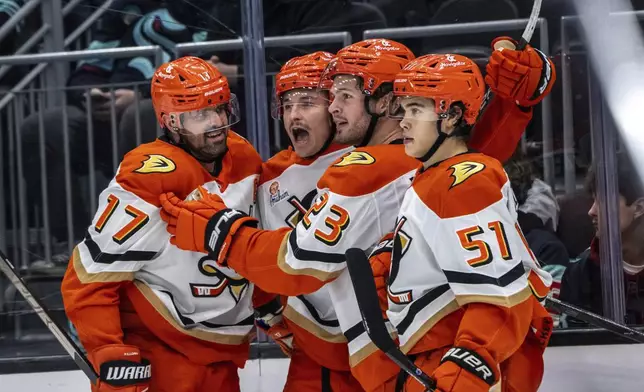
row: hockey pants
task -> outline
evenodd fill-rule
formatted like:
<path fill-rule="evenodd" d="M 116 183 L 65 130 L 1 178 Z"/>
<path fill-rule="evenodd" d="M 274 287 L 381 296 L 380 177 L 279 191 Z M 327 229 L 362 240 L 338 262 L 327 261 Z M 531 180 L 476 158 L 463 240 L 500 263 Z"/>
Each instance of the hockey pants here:
<path fill-rule="evenodd" d="M 206 366 L 193 363 L 180 353 L 170 348 L 147 331 L 133 332 L 125 330 L 124 344 L 136 346 L 141 350 L 142 357 L 147 358 L 152 366 L 151 380 L 149 392 L 240 392 L 240 383 L 238 373 L 238 368 L 233 362 L 224 362 L 211 364 Z"/>
<path fill-rule="evenodd" d="M 291 358 L 286 384 L 284 388 L 284 392 L 364 392 L 357 380 L 352 375 L 350 371 L 341 371 L 328 369 L 318 364 L 300 350 L 295 349 Z"/>

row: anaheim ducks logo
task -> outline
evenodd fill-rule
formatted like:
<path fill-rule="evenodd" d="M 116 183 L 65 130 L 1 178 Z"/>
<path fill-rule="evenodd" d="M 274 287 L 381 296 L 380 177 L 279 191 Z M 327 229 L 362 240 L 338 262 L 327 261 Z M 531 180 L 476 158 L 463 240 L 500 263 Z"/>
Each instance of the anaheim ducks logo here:
<path fill-rule="evenodd" d="M 142 166 L 135 170 L 134 172 L 146 174 L 153 173 L 168 173 L 174 171 L 176 167 L 175 163 L 170 159 L 162 155 L 156 154 L 147 155 L 149 158 L 142 162 Z"/>
<path fill-rule="evenodd" d="M 199 259 L 198 267 L 199 271 L 205 276 L 214 277 L 219 279 L 218 283 L 214 284 L 198 284 L 190 283 L 191 290 L 193 297 L 207 297 L 212 298 L 220 296 L 227 289 L 236 302 L 238 303 L 245 292 L 249 284 L 248 280 L 239 276 L 235 277 L 228 276 L 221 270 L 226 268 L 218 266 L 216 262 L 207 256 Z M 233 274 L 232 269 L 230 274 Z"/>
<path fill-rule="evenodd" d="M 450 167 L 454 171 L 450 174 L 454 179 L 454 181 L 450 187 L 451 188 L 456 186 L 464 182 L 468 179 L 475 174 L 480 172 L 485 169 L 485 165 L 478 162 L 466 161 L 454 165 Z"/>
<path fill-rule="evenodd" d="M 375 158 L 366 152 L 354 151 L 343 156 L 338 163 L 337 163 L 332 166 L 339 167 L 343 167 L 353 165 L 370 165 L 376 162 Z"/>

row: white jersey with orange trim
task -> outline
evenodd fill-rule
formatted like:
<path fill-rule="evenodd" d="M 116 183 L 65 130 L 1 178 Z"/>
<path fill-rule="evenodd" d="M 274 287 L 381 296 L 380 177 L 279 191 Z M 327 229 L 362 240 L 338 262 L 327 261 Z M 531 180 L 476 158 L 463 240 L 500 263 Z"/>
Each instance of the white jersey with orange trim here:
<path fill-rule="evenodd" d="M 350 351 L 356 324 L 362 325 L 350 281 L 342 277 L 347 275 L 344 253 L 350 248 L 368 249 L 377 243 L 381 236 L 392 230 L 405 193 L 420 162 L 405 155 L 402 143 L 359 148 L 344 154 L 325 171 L 318 183 L 318 196 L 295 229 L 271 231 L 240 230 L 229 251 L 228 265 L 266 291 L 290 296 L 284 314 L 294 335 L 295 344 L 320 365 L 331 369 L 347 371 L 351 369 L 347 345 Z M 375 376 L 388 374 L 386 369 L 370 369 L 371 374 L 358 377 L 361 383 L 371 379 L 375 383 L 384 382 Z M 391 362 L 391 372 L 395 373 L 399 369 Z M 359 333 L 360 340 L 369 338 Z M 252 236 L 246 239 L 244 233 L 248 233 Z"/>
<path fill-rule="evenodd" d="M 342 156 L 352 151 L 355 147 L 334 144 L 321 154 L 312 159 L 299 157 L 292 148 L 282 151 L 263 164 L 257 195 L 257 200 L 263 228 L 270 230 L 286 227 L 295 228 L 309 209 L 318 193 L 317 183 L 329 166 Z M 323 364 L 333 368 L 341 365 L 334 359 L 328 357 L 339 358 L 344 361 L 346 357 L 343 335 L 333 311 L 326 288 L 322 287 L 315 293 L 289 297 L 285 309 L 284 316 L 294 336 L 295 345 L 306 352 L 319 350 L 318 338 L 322 337 L 335 343 L 341 343 L 340 352 L 329 350 L 335 354 L 322 357 Z M 315 337 L 297 327 L 298 321 L 303 319 L 293 312 L 293 308 L 307 309 L 306 329 L 317 332 Z M 320 302 L 315 299 L 322 297 L 328 300 Z M 313 303 L 320 307 L 315 309 Z M 329 362 L 335 366 L 329 366 Z"/>
<path fill-rule="evenodd" d="M 551 327 L 551 318 L 539 302 L 547 295 L 552 280 L 549 274 L 541 269 L 526 241 L 517 222 L 517 204 L 507 176 L 499 162 L 480 153 L 464 153 L 440 162 L 419 173 L 404 198 L 394 231 L 390 266 L 385 290 L 388 298 L 387 318 L 396 328 L 401 349 L 405 354 L 420 354 L 462 346 L 481 355 L 492 369 L 503 369 L 503 379 L 513 380 L 511 385 L 539 385 L 541 374 L 525 365 L 533 360 L 536 367 L 549 338 Z M 381 359 L 371 355 L 353 371 L 359 374 L 368 366 L 377 366 Z M 372 351 L 373 343 L 367 342 L 355 350 Z M 505 366 L 511 358 L 520 358 L 515 366 Z M 526 351 L 519 350 L 525 344 L 535 347 Z"/>
<path fill-rule="evenodd" d="M 317 182 L 328 167 L 341 156 L 354 149 L 352 146 L 332 145 L 321 154 L 313 158 L 300 158 L 291 147 L 278 153 L 263 164 L 257 192 L 257 202 L 260 213 L 260 222 L 264 229 L 272 230 L 284 227 L 294 228 L 308 210 L 317 194 Z"/>
<path fill-rule="evenodd" d="M 253 303 L 254 285 L 230 269 L 220 266 L 202 253 L 181 250 L 169 242 L 170 235 L 159 213 L 159 195 L 172 191 L 181 199 L 189 198 L 201 184 L 210 192 L 217 194 L 230 205 L 251 214 L 255 204 L 254 196 L 261 165 L 260 157 L 246 140 L 230 131 L 227 152 L 222 160 L 220 172 L 215 176 L 207 172 L 196 159 L 180 148 L 161 140 L 140 146 L 126 155 L 115 177 L 100 196 L 99 206 L 85 239 L 74 250 L 62 287 L 66 310 L 78 330 L 84 345 L 89 350 L 108 344 L 119 344 L 123 333 L 118 314 L 119 302 L 112 299 L 122 289 L 140 319 L 156 336 L 194 361 L 208 363 L 220 360 L 232 360 L 244 365 L 249 335 L 254 328 Z"/>

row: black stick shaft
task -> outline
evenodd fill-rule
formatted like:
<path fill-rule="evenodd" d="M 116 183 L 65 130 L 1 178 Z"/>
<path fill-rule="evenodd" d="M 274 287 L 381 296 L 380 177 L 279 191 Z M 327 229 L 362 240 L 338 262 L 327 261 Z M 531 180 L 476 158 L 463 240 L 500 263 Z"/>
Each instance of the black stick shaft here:
<path fill-rule="evenodd" d="M 380 309 L 376 287 L 371 268 L 368 258 L 361 249 L 353 248 L 346 251 L 347 266 L 360 310 L 365 329 L 372 342 L 403 370 L 423 385 L 428 392 L 433 392 L 436 387 L 435 381 L 414 364 L 399 348 L 391 337 L 388 331 Z"/>
<path fill-rule="evenodd" d="M 620 324 L 604 317 L 585 310 L 570 304 L 561 301 L 557 299 L 548 297 L 545 301 L 549 307 L 554 308 L 565 314 L 601 328 L 605 329 L 620 336 L 624 337 L 639 343 L 644 343 L 644 333 Z"/>
<path fill-rule="evenodd" d="M 78 347 L 63 329 L 55 322 L 42 303 L 31 292 L 25 283 L 16 273 L 11 263 L 2 251 L 0 251 L 0 269 L 8 278 L 21 294 L 67 352 L 72 358 L 77 365 L 85 374 L 93 385 L 98 379 L 98 375 L 94 369 Z"/>

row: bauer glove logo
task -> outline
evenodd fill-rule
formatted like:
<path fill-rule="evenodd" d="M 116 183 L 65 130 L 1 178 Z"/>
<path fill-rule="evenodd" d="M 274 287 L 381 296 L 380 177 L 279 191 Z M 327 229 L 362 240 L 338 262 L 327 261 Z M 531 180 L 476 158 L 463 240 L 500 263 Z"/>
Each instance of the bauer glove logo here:
<path fill-rule="evenodd" d="M 473 351 L 460 347 L 453 347 L 442 358 L 441 363 L 448 361 L 454 362 L 460 367 L 475 375 L 492 387 L 495 383 L 495 379 L 493 371 L 483 359 L 483 358 Z"/>

